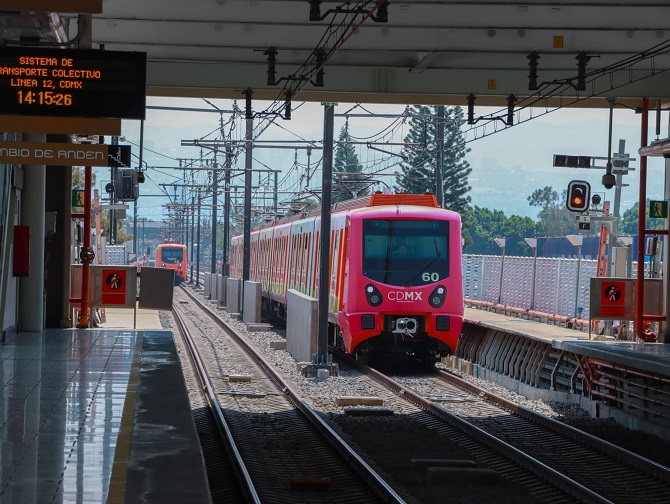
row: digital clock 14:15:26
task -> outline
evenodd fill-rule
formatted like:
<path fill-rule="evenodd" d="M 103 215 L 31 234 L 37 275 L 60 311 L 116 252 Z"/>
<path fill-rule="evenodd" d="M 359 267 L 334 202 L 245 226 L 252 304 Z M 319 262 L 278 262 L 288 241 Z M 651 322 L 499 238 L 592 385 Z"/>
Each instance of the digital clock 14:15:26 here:
<path fill-rule="evenodd" d="M 49 91 L 23 91 L 21 90 L 17 92 L 19 104 L 57 106 L 72 106 L 72 94 L 56 93 Z"/>

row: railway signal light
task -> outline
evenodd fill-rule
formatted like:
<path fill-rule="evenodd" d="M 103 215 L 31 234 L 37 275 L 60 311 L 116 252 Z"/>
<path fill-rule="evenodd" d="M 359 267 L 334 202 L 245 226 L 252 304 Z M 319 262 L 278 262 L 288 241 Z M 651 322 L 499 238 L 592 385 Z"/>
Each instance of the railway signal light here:
<path fill-rule="evenodd" d="M 590 201 L 590 192 L 591 190 L 589 182 L 578 180 L 574 180 L 569 183 L 567 193 L 567 200 L 566 205 L 569 210 L 575 212 L 583 212 L 588 210 Z"/>

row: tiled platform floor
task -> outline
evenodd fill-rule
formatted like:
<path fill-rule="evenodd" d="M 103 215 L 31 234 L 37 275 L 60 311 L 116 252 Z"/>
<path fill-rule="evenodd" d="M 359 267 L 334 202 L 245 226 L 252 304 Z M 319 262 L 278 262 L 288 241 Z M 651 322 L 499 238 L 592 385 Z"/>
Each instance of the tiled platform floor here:
<path fill-rule="evenodd" d="M 106 502 L 110 481 L 136 339 L 136 331 L 47 330 L 43 333 L 22 333 L 10 336 L 0 346 L 0 371 L 2 375 L 0 422 L 1 449 L 0 472 L 0 503 L 44 503 L 48 502 L 77 503 Z"/>
<path fill-rule="evenodd" d="M 21 333 L 7 337 L 0 345 L 0 372 L 2 376 L 0 403 L 0 504 L 89 503 L 120 504 L 182 502 L 193 504 L 212 504 L 206 472 L 179 358 L 171 331 L 155 329 L 141 330 L 126 329 L 128 313 L 110 318 L 109 328 L 78 330 L 48 330 L 43 333 Z M 155 312 L 150 325 L 159 326 Z"/>

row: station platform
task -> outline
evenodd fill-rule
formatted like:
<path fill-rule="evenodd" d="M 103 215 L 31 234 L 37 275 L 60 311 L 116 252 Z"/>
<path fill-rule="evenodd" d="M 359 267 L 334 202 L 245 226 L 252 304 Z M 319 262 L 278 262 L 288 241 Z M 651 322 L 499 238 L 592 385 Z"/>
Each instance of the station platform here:
<path fill-rule="evenodd" d="M 620 341 L 583 341 L 559 340 L 554 342 L 555 348 L 592 358 L 606 361 L 618 366 L 645 371 L 660 376 L 670 377 L 670 344 L 654 343 L 640 343 Z"/>
<path fill-rule="evenodd" d="M 0 345 L 0 365 L 3 381 L 0 403 L 1 464 L 0 503 L 156 503 L 173 502 L 212 503 L 198 437 L 194 424 L 181 367 L 171 331 L 162 330 L 156 311 L 139 311 L 134 330 L 132 310 L 107 310 L 106 323 L 94 329 L 48 329 L 40 333 L 20 333 L 8 336 Z"/>
<path fill-rule="evenodd" d="M 461 371 L 498 383 L 531 399 L 577 402 L 595 417 L 611 417 L 630 428 L 651 432 L 670 440 L 670 344 L 618 341 L 577 330 L 496 311 L 465 307 L 463 332 L 455 355 L 446 358 L 446 364 Z"/>
<path fill-rule="evenodd" d="M 523 318 L 479 309 L 465 308 L 465 319 L 467 323 L 505 332 L 511 334 L 517 334 L 532 339 L 541 340 L 550 343 L 554 348 L 610 362 L 617 365 L 670 377 L 670 344 L 606 340 L 591 340 L 595 335 L 582 330 L 576 330 Z"/>

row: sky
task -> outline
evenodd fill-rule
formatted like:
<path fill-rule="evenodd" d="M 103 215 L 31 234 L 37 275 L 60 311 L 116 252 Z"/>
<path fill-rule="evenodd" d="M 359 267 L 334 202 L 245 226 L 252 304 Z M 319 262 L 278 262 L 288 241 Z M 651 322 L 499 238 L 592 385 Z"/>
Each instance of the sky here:
<path fill-rule="evenodd" d="M 477 134 L 467 126 L 463 126 L 469 150 L 465 157 L 472 169 L 469 180 L 473 205 L 514 215 L 536 218 L 539 208 L 529 206 L 527 199 L 534 190 L 550 185 L 559 195 L 573 178 L 590 182 L 593 193 L 600 193 L 604 200 L 614 201 L 614 189 L 606 190 L 601 182 L 607 155 L 609 136 L 609 109 L 563 108 L 548 113 L 542 108 L 515 117 L 515 126 L 505 129 L 499 121 L 477 123 Z M 181 145 L 183 141 L 220 139 L 221 122 L 235 139 L 243 139 L 246 125 L 242 119 L 227 124 L 232 114 L 152 109 L 148 109 L 144 125 L 143 165 L 147 167 L 145 183 L 140 186 L 137 216 L 159 221 L 164 217 L 167 198 L 158 196 L 174 189 L 160 184 L 183 184 L 178 159 L 200 158 L 202 151 L 211 159 L 210 151 Z M 296 191 L 321 188 L 321 172 L 316 171 L 308 188 L 305 175 L 308 159 L 305 148 L 306 141 L 321 142 L 324 131 L 324 108 L 322 104 L 295 101 L 291 120 L 277 119 L 257 137 L 268 147 L 254 149 L 254 168 L 280 170 L 280 201 L 291 199 Z M 398 105 L 338 103 L 335 107 L 335 138 L 348 117 L 350 135 L 362 143 L 356 145 L 356 152 L 366 171 L 374 172 L 379 184 L 375 188 L 393 187 L 400 148 L 391 144 L 402 142 L 410 127 L 394 117 L 378 117 L 379 114 L 400 115 L 406 107 Z M 623 179 L 621 214 L 639 200 L 640 116 L 625 108 L 615 107 L 612 116 L 612 152 L 618 151 L 620 139 L 625 141 L 625 151 L 634 159 L 629 163 L 633 169 Z M 234 105 L 233 100 L 214 100 L 148 97 L 148 107 L 172 107 L 230 111 Z M 649 158 L 647 196 L 652 199 L 663 199 L 664 163 L 663 158 Z M 602 157 L 594 163 L 603 169 L 558 168 L 553 166 L 553 154 Z M 140 139 L 140 121 L 123 120 L 122 135 L 131 146 L 134 162 L 138 162 Z M 102 196 L 109 177 L 109 170 L 98 169 L 97 180 Z M 655 113 L 649 113 L 649 141 L 655 140 Z M 668 137 L 668 115 L 661 117 L 661 140 Z M 475 107 L 476 118 L 499 110 L 490 108 Z M 314 150 L 309 160 L 311 169 L 321 158 L 321 151 Z M 264 111 L 270 102 L 253 101 L 254 111 Z M 244 168 L 244 153 L 237 160 L 237 168 Z M 367 147 L 367 141 L 373 142 L 374 150 Z M 236 106 L 245 107 L 242 98 Z M 236 184 L 244 185 L 241 177 Z M 286 148 L 268 148 L 278 145 Z"/>

